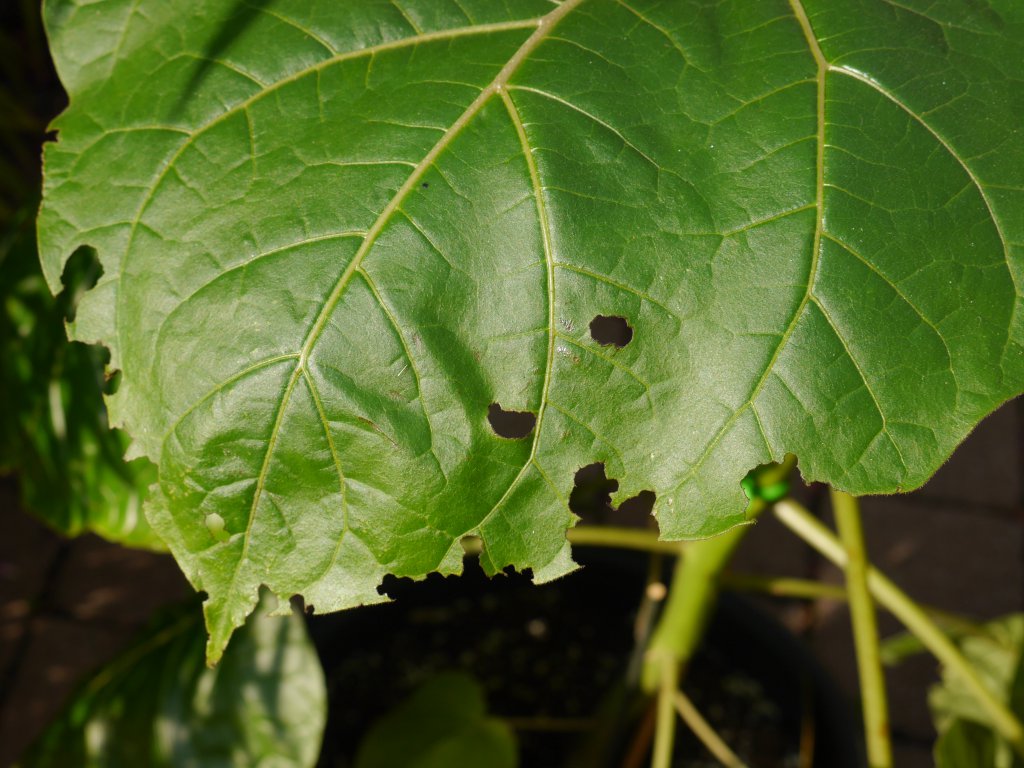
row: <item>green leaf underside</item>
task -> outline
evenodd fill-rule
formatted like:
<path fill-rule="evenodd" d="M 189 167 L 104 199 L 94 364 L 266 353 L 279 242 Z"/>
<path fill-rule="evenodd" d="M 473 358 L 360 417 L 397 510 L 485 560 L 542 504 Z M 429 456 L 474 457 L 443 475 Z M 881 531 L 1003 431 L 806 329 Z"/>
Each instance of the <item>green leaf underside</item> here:
<path fill-rule="evenodd" d="M 95 675 L 72 700 L 65 713 L 48 728 L 20 763 L 22 768 L 164 768 L 189 765 L 207 768 L 247 768 L 254 765 L 275 768 L 312 768 L 318 758 L 326 717 L 326 692 L 322 669 L 300 616 L 275 617 L 267 614 L 272 601 L 267 600 L 246 623 L 216 669 L 205 666 L 205 635 L 195 604 L 157 619 L 138 641 Z"/>
<path fill-rule="evenodd" d="M 160 495 L 149 515 L 196 587 L 205 590 L 213 659 L 250 609 L 263 582 L 279 595 L 301 594 L 321 612 L 377 601 L 380 578 L 460 570 L 462 535 L 480 535 L 489 571 L 515 565 L 548 580 L 573 568 L 564 538 L 573 473 L 597 460 L 621 483 L 616 501 L 652 489 L 663 536 L 709 536 L 744 520 L 740 480 L 752 466 L 795 452 L 804 475 L 855 493 L 903 491 L 922 484 L 984 414 L 1021 390 L 1024 379 L 1017 289 L 1024 238 L 1024 12 L 1018 4 L 903 1 L 698 3 L 672 0 L 355 0 L 332 2 L 203 3 L 116 0 L 80 6 L 61 0 L 47 5 L 48 31 L 72 106 L 55 122 L 61 140 L 46 147 L 46 197 L 39 221 L 44 268 L 53 287 L 65 258 L 81 244 L 95 246 L 107 271 L 80 308 L 75 336 L 107 344 L 124 378 L 110 410 L 160 468 Z M 528 439 L 495 436 L 486 419 L 489 404 L 538 416 Z M 597 314 L 627 318 L 635 336 L 621 349 L 593 341 L 588 324 Z"/>

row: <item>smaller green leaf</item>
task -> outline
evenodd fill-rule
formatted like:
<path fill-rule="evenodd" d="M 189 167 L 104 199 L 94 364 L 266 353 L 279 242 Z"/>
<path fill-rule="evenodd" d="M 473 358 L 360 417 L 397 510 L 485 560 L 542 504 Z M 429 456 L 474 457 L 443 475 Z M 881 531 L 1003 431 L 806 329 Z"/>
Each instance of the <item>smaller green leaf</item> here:
<path fill-rule="evenodd" d="M 950 670 L 943 670 L 942 682 L 931 690 L 929 700 L 939 737 L 935 749 L 936 764 L 941 768 L 963 768 L 967 766 L 991 766 L 995 768 L 1024 768 L 1024 763 L 994 730 L 985 711 L 977 704 L 976 698 L 958 676 Z M 958 644 L 965 657 L 977 671 L 985 684 L 1019 717 L 1024 717 L 1024 614 L 1013 614 L 984 624 L 985 634 L 974 634 L 962 637 Z"/>
<path fill-rule="evenodd" d="M 155 468 L 147 459 L 125 462 L 126 436 L 110 430 L 103 401 L 105 353 L 101 349 L 67 341 L 63 323 L 82 293 L 94 283 L 99 269 L 85 258 L 71 261 L 65 273 L 66 290 L 53 299 L 41 274 L 34 241 L 33 207 L 25 209 L 0 240 L 0 404 L 0 471 L 18 472 L 25 507 L 60 532 L 71 536 L 90 531 L 122 544 L 156 550 L 167 549 L 143 516 L 142 507 L 149 486 L 157 481 Z"/>
<path fill-rule="evenodd" d="M 322 671 L 300 616 L 271 617 L 267 598 L 236 635 L 216 669 L 205 666 L 205 634 L 196 605 L 169 614 L 154 624 L 136 644 L 99 672 L 75 697 L 63 715 L 45 732 L 21 763 L 21 768 L 158 768 L 188 766 L 210 768 L 311 768 L 318 757 L 325 720 L 326 694 Z"/>
<path fill-rule="evenodd" d="M 940 737 L 935 746 L 934 755 L 937 768 L 964 768 L 968 766 L 996 766 L 995 741 L 995 734 L 988 728 L 966 720 L 956 720 Z"/>
<path fill-rule="evenodd" d="M 360 748 L 355 768 L 476 768 L 481 765 L 490 768 L 514 768 L 518 764 L 516 744 L 509 728 L 499 720 L 487 717 L 483 691 L 474 679 L 462 673 L 445 673 L 431 679 L 372 728 Z"/>

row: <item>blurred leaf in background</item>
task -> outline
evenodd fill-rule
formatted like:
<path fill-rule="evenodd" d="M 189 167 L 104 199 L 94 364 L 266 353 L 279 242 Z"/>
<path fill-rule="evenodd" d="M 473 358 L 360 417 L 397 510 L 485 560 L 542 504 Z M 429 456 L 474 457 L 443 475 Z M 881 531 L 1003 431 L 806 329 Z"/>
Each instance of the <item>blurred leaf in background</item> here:
<path fill-rule="evenodd" d="M 941 683 L 932 689 L 929 699 L 939 736 L 935 749 L 935 757 L 937 768 L 963 768 L 967 766 L 984 766 L 994 768 L 1024 768 L 1024 760 L 1015 755 L 1009 744 L 995 732 L 984 710 L 980 708 L 975 697 L 953 671 L 944 670 Z M 977 669 L 983 680 L 1016 715 L 1024 717 L 1024 614 L 1015 614 L 984 624 L 985 633 L 965 636 L 957 642 L 967 659 Z"/>
<path fill-rule="evenodd" d="M 40 273 L 35 248 L 32 208 L 21 212 L 0 240 L 0 471 L 18 473 L 25 507 L 61 532 L 72 536 L 89 530 L 123 544 L 161 550 L 165 548 L 142 515 L 142 500 L 149 485 L 156 480 L 155 467 L 146 460 L 124 462 L 125 437 L 109 429 L 102 397 L 104 386 L 104 350 L 66 341 L 63 322 L 71 312 L 78 296 L 96 280 L 98 268 L 85 254 L 70 264 L 65 276 L 67 289 L 55 299 L 51 296 Z"/>
<path fill-rule="evenodd" d="M 173 766 L 200 766 L 204 768 L 311 768 L 318 758 L 326 715 L 326 692 L 321 665 L 298 614 L 283 617 L 269 615 L 272 599 L 266 598 L 233 640 L 216 669 L 205 667 L 205 631 L 195 602 L 156 621 L 133 646 L 93 677 L 71 702 L 64 714 L 47 730 L 22 762 L 20 768 L 161 768 Z"/>
<path fill-rule="evenodd" d="M 430 679 L 406 700 L 372 727 L 361 746 L 356 759 L 356 768 L 394 768 L 399 765 L 408 768 L 514 768 L 518 764 L 516 743 L 510 729 L 499 720 L 487 716 L 485 697 L 481 687 L 470 675 L 450 671 Z"/>
<path fill-rule="evenodd" d="M 109 430 L 103 400 L 105 350 L 67 342 L 64 326 L 80 296 L 100 275 L 90 254 L 80 253 L 65 272 L 66 290 L 54 300 L 45 284 L 38 264 L 34 221 L 39 199 L 40 148 L 49 119 L 67 102 L 53 72 L 39 18 L 38 3 L 19 0 L 0 6 L 0 149 L 0 472 L 17 472 L 26 508 L 66 535 L 91 531 L 123 544 L 161 550 L 165 548 L 149 527 L 140 508 L 147 487 L 157 479 L 155 469 L 146 461 L 124 462 L 125 438 Z"/>

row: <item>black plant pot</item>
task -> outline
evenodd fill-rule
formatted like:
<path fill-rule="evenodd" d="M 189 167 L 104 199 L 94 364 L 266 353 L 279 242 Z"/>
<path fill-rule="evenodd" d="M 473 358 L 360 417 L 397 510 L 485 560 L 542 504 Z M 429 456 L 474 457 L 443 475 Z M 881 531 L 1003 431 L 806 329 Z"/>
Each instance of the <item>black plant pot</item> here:
<path fill-rule="evenodd" d="M 642 741 L 648 702 L 625 682 L 634 648 L 635 615 L 646 583 L 646 558 L 638 553 L 577 549 L 576 556 L 585 568 L 559 581 L 535 588 L 525 576 L 514 574 L 488 579 L 470 558 L 462 578 L 431 577 L 420 583 L 392 578 L 384 586 L 394 603 L 309 619 L 310 632 L 320 654 L 328 681 L 329 715 L 319 768 L 347 768 L 369 727 L 425 681 L 440 671 L 459 669 L 474 675 L 486 690 L 490 711 L 516 727 L 522 768 L 619 768 L 629 750 Z M 813 741 L 813 766 L 856 768 L 860 749 L 856 720 L 804 645 L 774 620 L 743 599 L 724 594 L 701 649 L 688 670 L 684 690 L 751 768 L 786 768 L 799 765 L 800 747 Z M 675 764 L 690 766 L 717 765 L 693 736 L 680 724 Z"/>

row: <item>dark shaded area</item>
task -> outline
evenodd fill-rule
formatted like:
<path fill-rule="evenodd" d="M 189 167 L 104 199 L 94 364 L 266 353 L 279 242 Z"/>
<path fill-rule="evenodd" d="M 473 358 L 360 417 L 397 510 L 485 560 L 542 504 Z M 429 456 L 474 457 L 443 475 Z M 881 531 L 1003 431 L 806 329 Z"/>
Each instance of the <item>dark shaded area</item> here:
<path fill-rule="evenodd" d="M 506 411 L 497 403 L 492 403 L 488 408 L 488 420 L 495 433 L 501 437 L 509 439 L 522 439 L 528 437 L 536 426 L 537 417 L 533 412 Z"/>
<path fill-rule="evenodd" d="M 0 615 L 0 766 L 9 766 L 60 710 L 84 677 L 108 661 L 129 644 L 157 610 L 187 598 L 192 592 L 172 557 L 117 546 L 92 535 L 66 540 L 20 509 L 17 484 L 12 478 L 0 479 Z"/>
<path fill-rule="evenodd" d="M 459 578 L 429 577 L 423 582 L 387 578 L 384 589 L 397 602 L 308 620 L 308 625 L 325 667 L 331 708 L 319 768 L 351 767 L 351 759 L 368 727 L 432 675 L 454 668 L 473 674 L 486 689 L 490 713 L 509 720 L 520 744 L 520 764 L 525 768 L 620 768 L 625 750 L 642 727 L 648 703 L 628 682 L 637 606 L 646 584 L 646 558 L 641 554 L 582 549 L 574 554 L 585 567 L 568 578 L 537 587 L 524 575 L 510 573 L 489 580 L 474 559 L 466 559 L 466 574 Z M 804 707 L 815 706 L 820 766 L 852 768 L 854 725 L 798 641 L 762 614 L 739 601 L 719 612 L 707 644 L 695 661 L 688 692 L 719 728 L 731 736 L 753 768 L 780 768 L 795 756 Z M 694 765 L 705 757 L 704 748 L 680 727 L 677 765 Z M 806 691 L 792 681 L 806 680 Z"/>
<path fill-rule="evenodd" d="M 604 463 L 597 462 L 585 466 L 578 470 L 574 477 L 574 485 L 569 498 L 569 509 L 585 521 L 603 520 L 613 509 L 611 502 L 611 494 L 618 490 L 619 484 L 617 480 L 607 478 Z"/>
<path fill-rule="evenodd" d="M 175 117 L 194 94 L 200 89 L 216 61 L 236 40 L 242 36 L 255 20 L 273 0 L 236 0 L 228 18 L 215 26 L 217 33 L 207 44 L 203 50 L 202 57 L 197 59 L 195 68 L 185 88 L 176 103 L 171 118 Z"/>
<path fill-rule="evenodd" d="M 625 500 L 616 509 L 611 503 L 611 495 L 618 490 L 619 484 L 616 479 L 607 477 L 604 463 L 596 462 L 580 468 L 574 476 L 574 487 L 570 493 L 569 504 L 570 510 L 585 521 L 592 522 L 608 523 L 613 513 L 623 520 L 630 520 L 642 525 L 653 509 L 657 497 L 653 491 L 645 490 Z"/>
<path fill-rule="evenodd" d="M 40 4 L 31 0 L 5 0 L 0 6 L 0 123 L 0 231 L 6 232 L 18 211 L 27 206 L 34 210 L 38 199 L 41 174 L 39 149 L 46 135 L 48 121 L 66 106 L 67 99 L 59 85 L 47 48 L 40 15 Z"/>
<path fill-rule="evenodd" d="M 602 345 L 622 348 L 629 344 L 634 335 L 634 331 L 625 318 L 620 316 L 610 316 L 598 315 L 589 324 L 591 337 L 597 342 Z"/>

